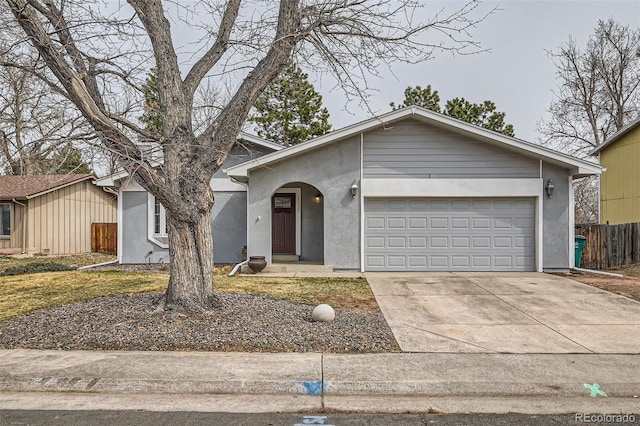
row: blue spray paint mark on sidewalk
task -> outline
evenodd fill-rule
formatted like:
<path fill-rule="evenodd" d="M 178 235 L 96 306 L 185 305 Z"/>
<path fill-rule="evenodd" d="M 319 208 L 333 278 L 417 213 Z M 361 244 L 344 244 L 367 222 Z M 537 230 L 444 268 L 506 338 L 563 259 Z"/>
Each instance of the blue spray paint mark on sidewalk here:
<path fill-rule="evenodd" d="M 326 385 L 321 381 L 302 381 L 301 384 L 304 390 L 305 394 L 314 396 L 322 394 L 323 390 L 326 390 Z"/>

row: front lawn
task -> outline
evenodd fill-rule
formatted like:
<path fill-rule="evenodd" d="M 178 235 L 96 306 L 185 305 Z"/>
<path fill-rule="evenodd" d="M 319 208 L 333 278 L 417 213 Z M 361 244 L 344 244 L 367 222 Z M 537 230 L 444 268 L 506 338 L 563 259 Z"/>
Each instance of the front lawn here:
<path fill-rule="evenodd" d="M 72 271 L 70 272 L 50 272 L 0 277 L 0 321 L 25 314 L 33 311 L 70 303 L 89 300 L 99 297 L 148 292 L 165 291 L 168 281 L 168 274 L 158 273 L 114 271 Z M 366 281 L 361 278 L 354 279 L 344 278 L 292 278 L 241 276 L 231 277 L 219 275 L 214 278 L 214 285 L 217 292 L 231 292 L 257 295 L 312 304 L 327 303 L 335 307 L 369 309 L 377 309 L 377 303 Z"/>

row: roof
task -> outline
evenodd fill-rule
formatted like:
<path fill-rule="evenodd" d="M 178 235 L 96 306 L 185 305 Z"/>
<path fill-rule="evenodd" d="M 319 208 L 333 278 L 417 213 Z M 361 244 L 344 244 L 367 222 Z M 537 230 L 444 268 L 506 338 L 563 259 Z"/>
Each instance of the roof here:
<path fill-rule="evenodd" d="M 390 127 L 393 123 L 409 118 L 452 130 L 500 146 L 548 161 L 554 164 L 573 169 L 573 174 L 578 176 L 598 174 L 602 173 L 602 167 L 589 161 L 581 160 L 566 154 L 560 153 L 551 149 L 493 131 L 417 106 L 409 106 L 346 127 L 270 154 L 230 167 L 225 170 L 229 176 L 246 181 L 250 170 L 255 168 L 260 167 L 316 149 L 322 146 L 340 141 L 370 130 L 382 127 Z"/>
<path fill-rule="evenodd" d="M 596 155 L 605 148 L 609 146 L 640 125 L 640 117 L 618 131 L 589 153 L 591 155 Z"/>
<path fill-rule="evenodd" d="M 96 178 L 91 174 L 67 174 L 63 175 L 40 175 L 18 176 L 0 176 L 0 199 L 30 199 L 61 188 L 83 181 Z"/>
<path fill-rule="evenodd" d="M 244 132 L 240 132 L 237 139 L 241 141 L 245 141 L 260 146 L 276 151 L 283 150 L 283 146 L 251 134 Z M 95 181 L 96 185 L 103 187 L 111 187 L 115 186 L 115 182 L 129 176 L 128 172 L 124 170 L 121 170 L 110 175 L 100 178 Z M 164 160 L 158 160 L 151 163 L 154 167 L 162 164 Z"/>

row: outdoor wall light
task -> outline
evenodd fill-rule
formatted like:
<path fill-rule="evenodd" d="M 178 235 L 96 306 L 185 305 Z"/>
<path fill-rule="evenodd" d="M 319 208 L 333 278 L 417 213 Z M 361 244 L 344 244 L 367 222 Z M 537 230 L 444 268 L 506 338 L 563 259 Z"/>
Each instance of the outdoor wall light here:
<path fill-rule="evenodd" d="M 358 187 L 355 181 L 351 187 L 351 194 L 353 198 L 356 198 L 358 191 Z"/>
<path fill-rule="evenodd" d="M 548 198 L 551 198 L 554 192 L 555 188 L 555 187 L 553 184 L 551 179 L 549 179 L 545 187 L 545 190 L 547 194 Z"/>
<path fill-rule="evenodd" d="M 320 202 L 322 198 L 322 194 L 318 191 L 317 191 L 314 199 L 316 203 L 320 203 Z"/>

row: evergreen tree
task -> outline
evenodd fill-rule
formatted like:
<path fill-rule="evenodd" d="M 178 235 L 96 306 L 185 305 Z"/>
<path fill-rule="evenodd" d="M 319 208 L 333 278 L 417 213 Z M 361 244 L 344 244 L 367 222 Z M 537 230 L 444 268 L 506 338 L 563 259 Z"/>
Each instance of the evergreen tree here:
<path fill-rule="evenodd" d="M 468 101 L 463 98 L 454 98 L 446 102 L 445 107 L 441 110 L 439 103 L 440 99 L 437 91 L 433 91 L 429 84 L 424 90 L 419 86 L 405 88 L 405 99 L 401 104 L 397 105 L 393 102 L 389 103 L 393 110 L 415 105 L 437 112 L 439 112 L 457 119 L 491 130 L 510 136 L 514 136 L 514 129 L 512 124 L 505 124 L 505 113 L 496 111 L 496 106 L 494 102 L 487 100 L 480 104 L 475 104 Z"/>
<path fill-rule="evenodd" d="M 506 114 L 503 112 L 497 112 L 495 104 L 491 101 L 486 100 L 481 104 L 471 103 L 463 98 L 455 98 L 448 101 L 444 108 L 443 113 L 447 115 L 458 119 L 484 128 L 502 133 L 509 136 L 514 136 L 514 129 L 512 124 L 505 124 L 504 119 Z"/>
<path fill-rule="evenodd" d="M 407 87 L 404 92 L 405 96 L 404 102 L 396 106 L 394 102 L 389 103 L 393 110 L 395 110 L 409 106 L 416 105 L 433 111 L 440 112 L 440 98 L 437 91 L 432 91 L 431 86 L 429 85 L 423 90 L 421 86 L 411 87 Z"/>
<path fill-rule="evenodd" d="M 259 136 L 263 137 L 286 146 L 294 145 L 304 141 L 311 137 L 325 134 L 332 128 L 328 122 L 329 116 L 328 110 L 322 107 L 322 97 L 308 80 L 308 75 L 302 72 L 296 64 L 290 63 L 279 77 L 272 82 L 254 104 L 255 113 L 248 120 L 257 123 L 256 130 Z"/>
<path fill-rule="evenodd" d="M 139 119 L 145 125 L 145 129 L 159 134 L 163 134 L 163 126 L 162 115 L 160 110 L 159 95 L 159 91 L 157 79 L 157 68 L 152 68 L 150 71 L 146 80 L 141 87 L 145 98 L 144 113 Z"/>

